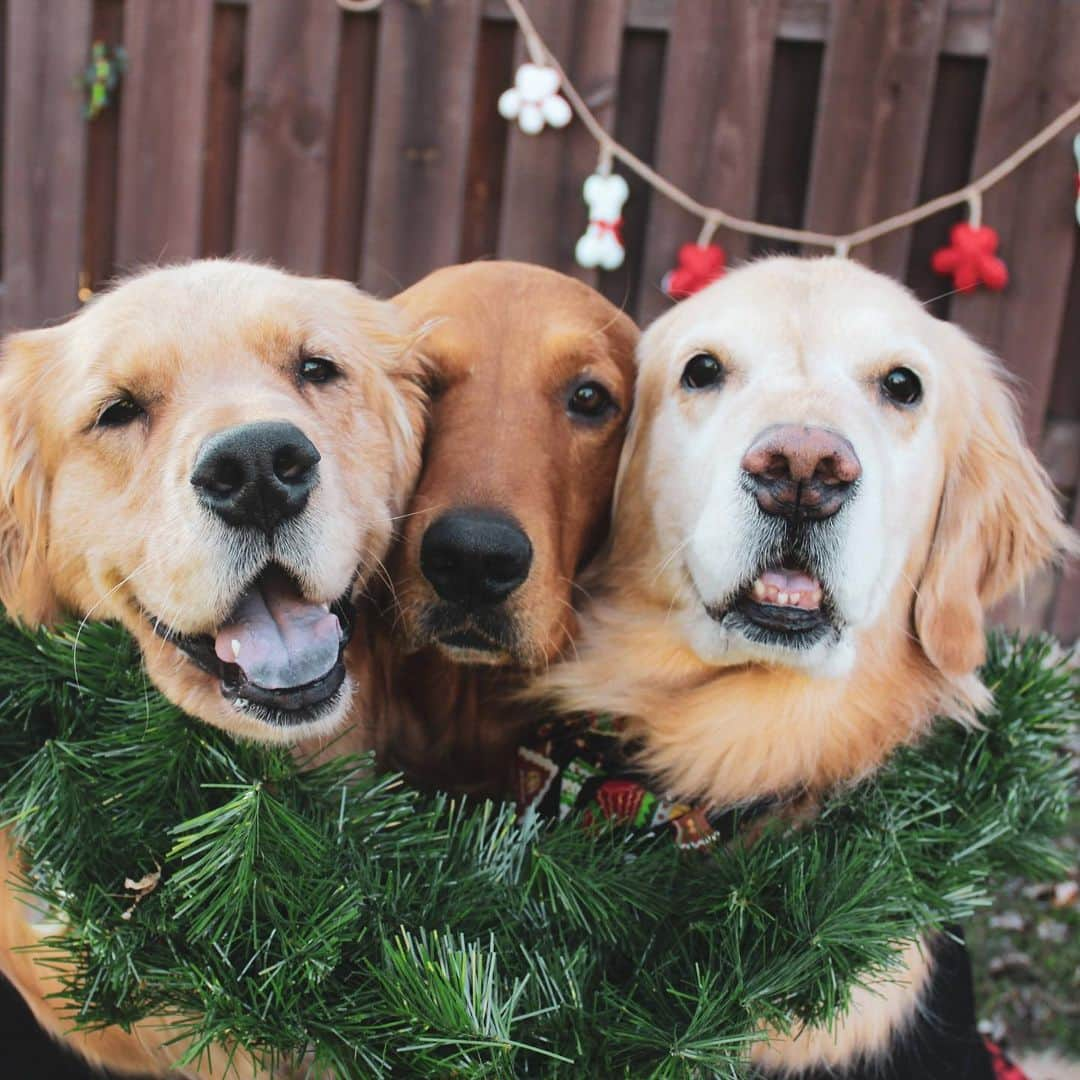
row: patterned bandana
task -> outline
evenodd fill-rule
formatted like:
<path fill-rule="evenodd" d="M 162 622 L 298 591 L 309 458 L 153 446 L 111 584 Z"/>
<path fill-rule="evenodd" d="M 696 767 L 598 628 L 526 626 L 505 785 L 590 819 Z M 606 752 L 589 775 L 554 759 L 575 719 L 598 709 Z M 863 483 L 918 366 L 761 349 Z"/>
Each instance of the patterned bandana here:
<path fill-rule="evenodd" d="M 780 800 L 771 797 L 734 807 L 693 804 L 650 790 L 648 776 L 631 764 L 633 747 L 624 737 L 625 722 L 605 714 L 589 714 L 571 719 L 561 719 L 540 725 L 530 745 L 518 747 L 515 765 L 515 794 L 519 814 L 533 808 L 543 816 L 562 819 L 571 814 L 579 815 L 585 828 L 598 820 L 612 821 L 646 835 L 670 835 L 678 847 L 690 850 L 733 839 L 740 827 L 778 805 Z"/>

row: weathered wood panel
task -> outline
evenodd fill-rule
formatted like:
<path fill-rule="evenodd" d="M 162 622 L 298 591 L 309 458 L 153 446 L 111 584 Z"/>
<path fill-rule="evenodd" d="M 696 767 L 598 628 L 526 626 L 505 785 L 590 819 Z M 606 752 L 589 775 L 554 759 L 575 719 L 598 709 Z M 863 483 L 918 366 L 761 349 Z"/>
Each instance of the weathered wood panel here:
<path fill-rule="evenodd" d="M 196 256 L 200 252 L 203 162 L 207 120 L 207 90 L 210 69 L 213 3 L 209 0 L 173 0 L 168 5 L 145 0 L 131 0 L 125 10 L 125 44 L 130 59 L 122 98 L 118 213 L 116 255 L 120 267 L 131 267 L 143 262 L 169 261 Z"/>
<path fill-rule="evenodd" d="M 84 289 L 93 292 L 106 282 L 113 272 L 115 264 L 115 241 L 117 209 L 121 103 L 123 92 L 123 80 L 121 78 L 108 108 L 88 124 L 84 195 L 82 258 L 80 274 L 80 294 Z M 102 41 L 111 53 L 123 40 L 124 0 L 95 0 L 93 8 L 92 41 Z"/>
<path fill-rule="evenodd" d="M 498 97 L 513 82 L 515 34 L 513 26 L 505 22 L 485 21 L 482 26 L 478 52 L 466 179 L 465 201 L 459 257 L 464 261 L 493 256 L 498 248 L 499 213 L 502 201 L 503 177 L 509 128 L 497 110 Z"/>
<path fill-rule="evenodd" d="M 72 85 L 72 74 L 83 70 L 90 56 L 91 0 L 9 0 L 6 30 L 3 177 L 4 284 L 3 321 L 5 327 L 29 327 L 69 312 L 75 305 L 80 264 L 86 134 L 81 92 Z"/>
<path fill-rule="evenodd" d="M 927 0 L 918 4 L 897 0 L 868 4 L 863 0 L 834 0 L 831 9 L 832 28 L 827 45 L 806 219 L 807 228 L 832 233 L 851 231 L 912 207 L 918 194 L 937 60 L 943 38 L 946 0 Z M 912 233 L 905 229 L 853 251 L 854 256 L 885 273 L 903 275 Z"/>
<path fill-rule="evenodd" d="M 615 127 L 616 139 L 647 163 L 654 163 L 661 116 L 659 94 L 641 92 L 642 88 L 658 83 L 664 69 L 667 37 L 659 33 L 628 30 L 624 37 Z M 624 212 L 623 235 L 627 258 L 622 268 L 600 275 L 600 287 L 609 300 L 637 318 L 642 291 L 659 290 L 659 283 L 650 283 L 644 279 L 642 268 L 653 198 L 652 189 L 640 178 L 623 170 L 631 191 Z"/>
<path fill-rule="evenodd" d="M 381 28 L 378 54 L 368 202 L 360 280 L 366 288 L 386 294 L 414 282 L 431 270 L 457 260 L 461 236 L 471 113 L 480 21 L 480 0 L 433 0 L 425 4 L 388 3 L 380 10 Z"/>
<path fill-rule="evenodd" d="M 779 6 L 776 0 L 747 4 L 737 0 L 679 0 L 674 13 L 665 73 L 657 163 L 658 171 L 707 205 L 719 205 L 738 215 L 752 217 L 756 205 Z M 654 202 L 642 271 L 647 286 L 642 295 L 641 314 L 646 320 L 658 314 L 670 304 L 656 286 L 674 263 L 680 245 L 697 239 L 703 222 L 666 200 Z M 716 236 L 734 262 L 749 254 L 751 241 L 747 236 L 722 230 Z"/>
<path fill-rule="evenodd" d="M 1025 428 L 1031 442 L 1038 444 L 1058 349 L 1076 230 L 1073 221 L 1075 164 L 1069 147 L 1073 132 L 1065 132 L 1038 159 L 1014 173 L 985 196 L 983 221 L 999 230 L 1001 250 L 1011 272 L 1011 283 L 1000 296 L 985 291 L 953 298 L 952 315 L 1022 378 Z M 1032 5 L 1022 0 L 1001 0 L 982 109 L 973 170 L 977 176 L 996 164 L 1080 95 L 1080 66 L 1075 62 L 1080 46 L 1080 5 L 1062 0 Z"/>
<path fill-rule="evenodd" d="M 979 58 L 943 56 L 940 61 L 924 155 L 923 174 L 917 199 L 920 203 L 961 188 L 969 180 L 985 72 L 985 62 Z M 948 209 L 918 224 L 912 229 L 906 280 L 931 313 L 939 317 L 948 316 L 951 281 L 933 273 L 931 265 L 932 252 L 948 242 L 949 228 L 965 215 L 964 207 Z"/>
<path fill-rule="evenodd" d="M 255 4 L 251 9 L 246 67 L 237 214 L 236 248 L 242 253 L 289 264 L 302 273 L 319 273 L 323 267 L 329 187 L 330 147 L 334 113 L 336 68 L 342 13 L 339 7 L 324 0 L 293 0 L 288 4 Z"/>
<path fill-rule="evenodd" d="M 343 25 L 338 65 L 337 90 L 332 145 L 325 247 L 324 273 L 353 280 L 359 272 L 363 220 L 367 193 L 367 166 L 373 115 L 374 76 L 379 17 L 373 14 L 347 14 Z"/>
<path fill-rule="evenodd" d="M 218 5 L 214 13 L 208 104 L 209 122 L 204 156 L 203 197 L 200 250 L 203 256 L 224 255 L 234 250 L 241 122 L 243 114 L 243 93 L 247 13 L 243 7 Z"/>
<path fill-rule="evenodd" d="M 776 48 L 764 143 L 756 219 L 787 227 L 799 227 L 803 221 L 812 152 L 812 138 L 816 120 L 823 56 L 822 46 L 812 43 L 779 42 Z M 770 253 L 798 251 L 797 245 L 752 237 L 751 251 L 754 256 Z"/>

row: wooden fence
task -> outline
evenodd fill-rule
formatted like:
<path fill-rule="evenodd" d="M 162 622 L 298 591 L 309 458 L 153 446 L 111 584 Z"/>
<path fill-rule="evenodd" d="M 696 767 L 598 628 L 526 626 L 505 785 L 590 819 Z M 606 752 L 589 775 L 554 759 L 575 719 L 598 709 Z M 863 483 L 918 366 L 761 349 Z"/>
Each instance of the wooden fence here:
<path fill-rule="evenodd" d="M 65 314 L 117 271 L 144 262 L 237 251 L 302 271 L 344 276 L 385 295 L 440 265 L 493 254 L 544 263 L 585 277 L 645 322 L 667 306 L 657 284 L 681 243 L 697 235 L 699 224 L 632 181 L 625 226 L 628 260 L 619 272 L 596 275 L 575 268 L 571 249 L 585 222 L 580 183 L 596 164 L 596 149 L 579 125 L 530 139 L 497 116 L 496 100 L 525 54 L 502 0 L 387 0 L 378 14 L 344 14 L 332 0 L 6 0 L 0 7 L 3 42 L 2 320 L 5 327 L 34 325 Z M 1061 0 L 527 0 L 540 30 L 598 114 L 620 139 L 694 194 L 733 211 L 779 223 L 839 232 L 959 186 L 1003 157 L 1080 94 L 1080 1 Z M 951 211 L 856 254 L 905 280 L 940 314 L 951 316 L 1000 353 L 1024 382 L 1025 423 L 1080 525 L 1080 281 L 1070 132 L 987 196 L 984 218 L 998 229 L 1014 281 L 1006 294 L 941 298 L 948 285 L 930 273 L 927 259 L 958 215 Z M 1080 572 L 1039 582 L 1009 617 L 1074 639 L 1080 631 Z M 116 101 L 98 119 L 86 121 L 74 81 L 96 40 L 125 47 L 130 61 Z M 767 247 L 723 232 L 717 237 L 735 261 Z"/>

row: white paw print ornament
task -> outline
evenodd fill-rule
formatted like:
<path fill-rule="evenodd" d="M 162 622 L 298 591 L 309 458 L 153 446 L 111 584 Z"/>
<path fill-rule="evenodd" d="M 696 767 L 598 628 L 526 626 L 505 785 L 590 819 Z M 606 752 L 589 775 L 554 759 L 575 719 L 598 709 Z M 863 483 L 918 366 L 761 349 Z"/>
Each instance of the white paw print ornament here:
<path fill-rule="evenodd" d="M 534 135 L 543 130 L 545 123 L 554 128 L 566 127 L 572 117 L 572 111 L 566 100 L 558 93 L 560 82 L 558 73 L 552 68 L 531 63 L 524 63 L 518 70 L 515 77 L 515 85 L 500 96 L 498 103 L 498 110 L 501 116 L 508 120 L 517 119 L 520 128 L 525 134 Z"/>
<path fill-rule="evenodd" d="M 583 189 L 584 198 L 589 208 L 589 225 L 577 243 L 575 250 L 576 261 L 583 267 L 613 270 L 622 265 L 625 255 L 621 234 L 622 208 L 629 195 L 629 186 L 622 175 L 595 173 L 586 179 Z"/>

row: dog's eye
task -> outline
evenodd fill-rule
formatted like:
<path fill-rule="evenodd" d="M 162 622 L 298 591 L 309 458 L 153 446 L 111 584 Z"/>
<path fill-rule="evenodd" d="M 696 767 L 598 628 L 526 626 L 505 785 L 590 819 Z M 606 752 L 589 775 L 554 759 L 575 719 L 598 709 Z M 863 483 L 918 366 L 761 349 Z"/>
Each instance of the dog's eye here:
<path fill-rule="evenodd" d="M 590 419 L 599 417 L 603 415 L 614 407 L 613 399 L 605 387 L 596 382 L 587 382 L 578 386 L 572 391 L 568 403 L 568 409 L 572 414 Z"/>
<path fill-rule="evenodd" d="M 318 384 L 322 384 L 332 381 L 340 376 L 340 370 L 336 364 L 328 358 L 319 356 L 303 357 L 299 365 L 298 374 L 302 381 Z"/>
<path fill-rule="evenodd" d="M 681 377 L 681 382 L 684 387 L 691 390 L 705 389 L 722 383 L 724 376 L 724 368 L 718 359 L 710 354 L 701 353 L 694 356 L 687 362 Z"/>
<path fill-rule="evenodd" d="M 912 405 L 919 401 L 922 395 L 922 384 L 918 376 L 909 368 L 901 366 L 893 369 L 883 376 L 880 384 L 883 392 L 888 399 L 898 404 L 907 405 Z"/>
<path fill-rule="evenodd" d="M 99 414 L 95 423 L 97 428 L 117 428 L 126 426 L 144 415 L 145 411 L 134 399 L 128 396 L 124 396 L 113 401 L 105 406 Z"/>

